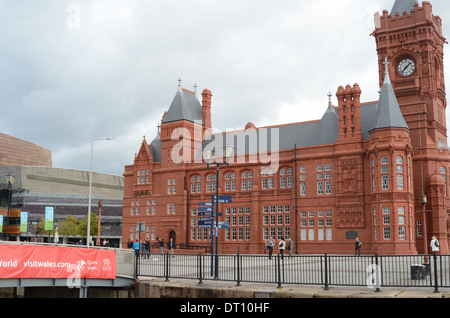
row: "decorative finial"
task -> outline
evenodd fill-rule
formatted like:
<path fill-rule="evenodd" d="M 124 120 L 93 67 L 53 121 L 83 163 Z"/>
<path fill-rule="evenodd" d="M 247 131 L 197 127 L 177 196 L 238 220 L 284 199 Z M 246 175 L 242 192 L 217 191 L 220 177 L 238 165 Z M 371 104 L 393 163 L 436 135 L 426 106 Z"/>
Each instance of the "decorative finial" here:
<path fill-rule="evenodd" d="M 330 91 L 327 96 L 329 97 L 329 102 L 331 102 L 332 95 Z"/>
<path fill-rule="evenodd" d="M 182 78 L 181 77 L 178 79 L 179 85 L 178 83 L 178 87 L 181 87 Z"/>
<path fill-rule="evenodd" d="M 161 126 L 162 125 L 158 124 L 157 127 L 158 134 L 160 134 L 160 130 Z"/>
<path fill-rule="evenodd" d="M 387 57 L 385 57 L 385 62 L 382 63 L 385 65 L 385 73 L 388 74 L 388 66 L 390 63 L 388 61 Z"/>
<path fill-rule="evenodd" d="M 194 93 L 197 93 L 197 89 L 198 87 L 196 83 L 194 85 Z"/>

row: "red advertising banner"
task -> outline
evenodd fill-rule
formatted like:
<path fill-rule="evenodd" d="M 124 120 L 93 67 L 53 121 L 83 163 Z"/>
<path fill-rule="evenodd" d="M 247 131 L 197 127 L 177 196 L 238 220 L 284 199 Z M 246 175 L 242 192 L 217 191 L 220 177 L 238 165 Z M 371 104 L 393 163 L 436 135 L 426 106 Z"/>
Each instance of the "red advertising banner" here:
<path fill-rule="evenodd" d="M 0 245 L 0 279 L 13 278 L 82 278 L 105 279 L 115 279 L 116 275 L 116 256 L 114 250 L 104 250 L 70 247 L 48 246 L 14 245 Z"/>

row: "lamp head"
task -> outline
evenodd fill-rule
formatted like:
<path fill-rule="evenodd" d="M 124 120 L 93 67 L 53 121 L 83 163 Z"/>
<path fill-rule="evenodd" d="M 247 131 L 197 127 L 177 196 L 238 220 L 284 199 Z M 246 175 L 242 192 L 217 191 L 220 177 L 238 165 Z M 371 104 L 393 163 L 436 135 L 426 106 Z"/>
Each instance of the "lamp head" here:
<path fill-rule="evenodd" d="M 11 174 L 9 174 L 5 176 L 7 183 L 12 185 L 12 183 L 13 185 L 15 181 L 15 177 Z"/>

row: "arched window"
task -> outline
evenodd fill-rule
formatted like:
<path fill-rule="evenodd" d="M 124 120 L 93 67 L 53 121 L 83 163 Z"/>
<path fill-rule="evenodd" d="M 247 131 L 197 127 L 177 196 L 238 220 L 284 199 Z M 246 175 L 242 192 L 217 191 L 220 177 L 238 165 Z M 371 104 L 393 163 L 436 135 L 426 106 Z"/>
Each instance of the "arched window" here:
<path fill-rule="evenodd" d="M 202 179 L 200 175 L 192 175 L 191 178 L 191 193 L 201 193 L 201 181 Z"/>
<path fill-rule="evenodd" d="M 216 190 L 216 178 L 217 180 L 216 174 L 208 174 L 206 177 L 206 192 L 215 192 Z"/>
<path fill-rule="evenodd" d="M 382 190 L 388 190 L 389 188 L 389 176 L 387 175 L 383 175 L 382 178 Z"/>
<path fill-rule="evenodd" d="M 331 181 L 326 181 L 325 184 L 325 194 L 327 195 L 331 194 Z"/>
<path fill-rule="evenodd" d="M 236 191 L 236 173 L 231 171 L 225 173 L 225 191 Z"/>
<path fill-rule="evenodd" d="M 251 190 L 253 185 L 253 173 L 250 169 L 250 171 L 243 171 L 241 175 L 241 190 L 245 191 L 247 190 Z"/>
<path fill-rule="evenodd" d="M 323 195 L 324 192 L 323 181 L 319 181 L 317 184 L 317 194 L 319 195 Z"/>
<path fill-rule="evenodd" d="M 399 190 L 403 190 L 404 188 L 403 175 L 397 175 L 397 189 Z"/>
<path fill-rule="evenodd" d="M 287 188 L 292 187 L 292 168 L 284 168 L 280 169 L 280 188 Z"/>

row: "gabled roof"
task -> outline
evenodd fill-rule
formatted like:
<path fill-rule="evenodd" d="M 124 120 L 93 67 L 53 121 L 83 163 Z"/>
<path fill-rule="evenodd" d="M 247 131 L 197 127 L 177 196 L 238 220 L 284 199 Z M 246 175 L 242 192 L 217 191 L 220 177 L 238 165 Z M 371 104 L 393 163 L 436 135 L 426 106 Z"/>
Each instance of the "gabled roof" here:
<path fill-rule="evenodd" d="M 414 10 L 414 4 L 419 2 L 416 0 L 396 0 L 390 14 L 394 17 L 396 13 L 399 13 L 401 17 L 402 16 L 404 11 L 408 11 L 408 15 L 413 8 Z"/>
<path fill-rule="evenodd" d="M 194 92 L 179 87 L 170 107 L 162 122 L 162 123 L 166 123 L 184 120 L 192 122 L 199 122 L 203 123 L 202 113 L 202 109 L 201 105 Z"/>
<path fill-rule="evenodd" d="M 374 120 L 372 126 L 371 131 L 376 129 L 393 128 L 400 128 L 409 129 L 404 118 L 399 106 L 393 87 L 391 83 L 387 66 L 387 58 L 385 62 L 386 68 L 385 73 L 385 77 L 381 94 Z"/>

